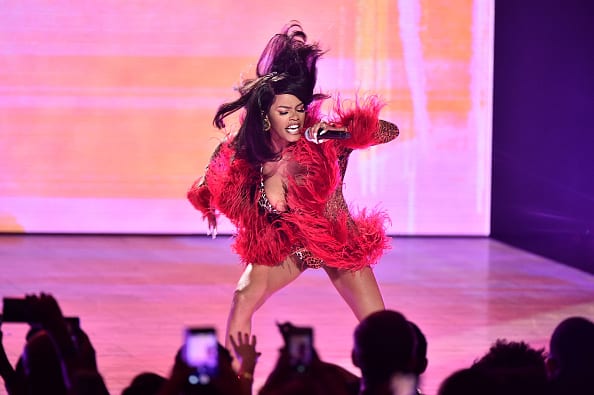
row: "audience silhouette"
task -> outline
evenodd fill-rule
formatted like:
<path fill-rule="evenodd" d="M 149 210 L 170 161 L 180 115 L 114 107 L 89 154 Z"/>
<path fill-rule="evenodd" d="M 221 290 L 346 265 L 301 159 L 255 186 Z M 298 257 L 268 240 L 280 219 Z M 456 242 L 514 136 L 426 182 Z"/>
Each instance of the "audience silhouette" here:
<path fill-rule="evenodd" d="M 550 338 L 549 353 L 546 363 L 548 376 L 551 383 L 552 390 L 555 395 L 568 394 L 594 394 L 594 322 L 584 317 L 569 317 L 558 324 Z"/>
<path fill-rule="evenodd" d="M 65 318 L 55 298 L 51 295 L 42 293 L 38 295 L 27 295 L 22 299 L 4 299 L 2 320 L 7 321 L 24 321 L 30 324 L 30 329 L 27 334 L 25 347 L 14 369 L 11 368 L 2 343 L 0 354 L 3 366 L 1 370 L 7 392 L 11 395 L 63 394 L 74 395 L 101 395 L 108 394 L 104 381 L 97 368 L 95 351 L 86 333 L 81 329 L 77 318 Z"/>
<path fill-rule="evenodd" d="M 463 368 L 452 373 L 442 381 L 438 390 L 438 395 L 499 395 L 494 377 L 479 369 L 467 368 Z"/>
<path fill-rule="evenodd" d="M 490 375 L 494 379 L 493 384 L 498 389 L 498 393 L 513 395 L 538 394 L 545 394 L 548 387 L 545 363 L 545 349 L 533 349 L 526 342 L 508 341 L 505 339 L 497 339 L 485 355 L 472 364 L 472 368 L 483 371 L 486 375 Z"/>
<path fill-rule="evenodd" d="M 122 391 L 122 395 L 157 395 L 167 380 L 166 378 L 158 374 L 151 372 L 142 372 L 134 377 L 131 383 Z"/>
<path fill-rule="evenodd" d="M 258 394 L 263 395 L 300 394 L 354 395 L 358 392 L 359 378 L 340 366 L 322 361 L 313 344 L 313 328 L 304 327 L 297 327 L 289 322 L 278 325 L 285 344 L 280 349 L 276 365 Z"/>
<path fill-rule="evenodd" d="M 361 321 L 354 331 L 354 346 L 352 352 L 352 363 L 361 370 L 362 376 L 359 394 L 368 395 L 394 394 L 394 387 L 398 388 L 398 395 L 414 394 L 417 388 L 419 365 L 416 359 L 416 348 L 417 338 L 414 329 L 404 315 L 392 310 L 384 310 L 373 313 Z"/>
<path fill-rule="evenodd" d="M 259 390 L 258 395 L 324 394 L 329 395 L 405 395 L 420 394 L 419 382 L 428 365 L 427 352 L 428 341 L 420 327 L 397 311 L 383 309 L 364 318 L 353 330 L 352 363 L 361 370 L 361 378 L 342 367 L 322 360 L 314 345 L 312 327 L 298 327 L 289 322 L 278 325 L 285 344 L 279 349 L 276 364 Z M 526 342 L 497 339 L 489 350 L 468 367 L 455 370 L 441 382 L 437 395 L 463 395 L 467 394 L 500 395 L 531 394 L 562 395 L 594 394 L 594 323 L 585 317 L 569 317 L 558 324 L 551 335 L 548 356 L 543 349 L 534 349 Z M 25 322 L 29 324 L 22 353 L 13 368 L 4 349 L 3 334 L 0 329 L 0 373 L 8 395 L 107 395 L 108 391 L 97 366 L 95 351 L 89 337 L 81 328 L 78 317 L 64 317 L 56 299 L 51 295 L 42 293 L 38 295 L 26 295 L 23 299 L 5 298 L 2 318 L 6 322 Z M 169 378 L 146 370 L 134 377 L 120 395 L 251 395 L 253 391 L 253 377 L 260 353 L 256 349 L 256 337 L 237 332 L 230 340 L 239 365 L 235 367 L 230 353 L 221 343 L 217 344 L 217 370 L 208 381 L 195 380 L 198 370 L 184 361 L 183 346 L 176 352 Z"/>

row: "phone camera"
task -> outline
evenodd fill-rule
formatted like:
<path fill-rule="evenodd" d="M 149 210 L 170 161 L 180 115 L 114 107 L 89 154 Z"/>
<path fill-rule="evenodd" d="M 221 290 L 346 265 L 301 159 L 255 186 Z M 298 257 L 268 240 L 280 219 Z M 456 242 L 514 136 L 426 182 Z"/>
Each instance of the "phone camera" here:
<path fill-rule="evenodd" d="M 188 382 L 192 385 L 206 385 L 210 383 L 211 379 L 209 375 L 203 373 L 197 372 L 193 373 L 188 376 Z"/>

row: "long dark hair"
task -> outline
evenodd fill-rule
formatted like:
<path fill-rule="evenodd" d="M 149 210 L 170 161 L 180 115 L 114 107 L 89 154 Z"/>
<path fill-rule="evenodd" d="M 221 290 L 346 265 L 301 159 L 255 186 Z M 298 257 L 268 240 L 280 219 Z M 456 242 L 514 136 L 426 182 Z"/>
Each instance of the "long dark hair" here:
<path fill-rule="evenodd" d="M 219 130 L 225 127 L 224 119 L 231 114 L 241 109 L 245 109 L 239 130 L 232 142 L 238 156 L 243 158 L 256 165 L 269 161 L 280 159 L 280 153 L 274 150 L 269 132 L 264 131 L 263 125 L 265 117 L 269 111 L 275 96 L 279 94 L 291 94 L 295 96 L 307 107 L 312 101 L 328 97 L 320 93 L 315 94 L 314 90 L 317 78 L 317 61 L 324 53 L 320 48 L 318 43 L 308 44 L 306 35 L 298 22 L 294 21 L 286 25 L 282 31 L 271 38 L 261 55 L 257 64 L 256 72 L 257 78 L 244 81 L 238 89 L 240 96 L 236 101 L 221 104 L 214 118 L 213 123 Z"/>

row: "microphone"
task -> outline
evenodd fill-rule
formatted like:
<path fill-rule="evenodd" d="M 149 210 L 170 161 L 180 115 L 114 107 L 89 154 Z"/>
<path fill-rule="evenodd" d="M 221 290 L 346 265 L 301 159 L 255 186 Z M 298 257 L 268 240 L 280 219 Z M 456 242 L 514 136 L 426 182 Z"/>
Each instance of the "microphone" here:
<path fill-rule="evenodd" d="M 325 139 L 338 139 L 336 140 L 348 139 L 352 136 L 351 135 L 348 131 L 331 129 L 327 129 L 320 128 L 318 131 L 317 136 L 318 140 Z"/>
<path fill-rule="evenodd" d="M 352 136 L 348 131 L 336 129 L 324 129 L 324 127 L 320 127 L 316 133 L 312 133 L 311 128 L 306 128 L 304 135 L 307 140 L 316 144 L 319 144 L 319 140 L 327 140 L 348 139 Z"/>

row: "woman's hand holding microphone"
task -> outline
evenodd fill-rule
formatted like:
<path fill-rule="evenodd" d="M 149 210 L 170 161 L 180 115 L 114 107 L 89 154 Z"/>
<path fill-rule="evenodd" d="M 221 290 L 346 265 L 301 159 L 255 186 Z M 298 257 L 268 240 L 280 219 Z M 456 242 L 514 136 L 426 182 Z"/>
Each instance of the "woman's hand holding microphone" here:
<path fill-rule="evenodd" d="M 304 133 L 304 136 L 307 140 L 316 144 L 320 144 L 326 141 L 333 139 L 347 139 L 351 137 L 351 136 L 346 127 L 337 127 L 333 124 L 329 124 L 325 122 L 319 122 L 306 129 Z"/>

